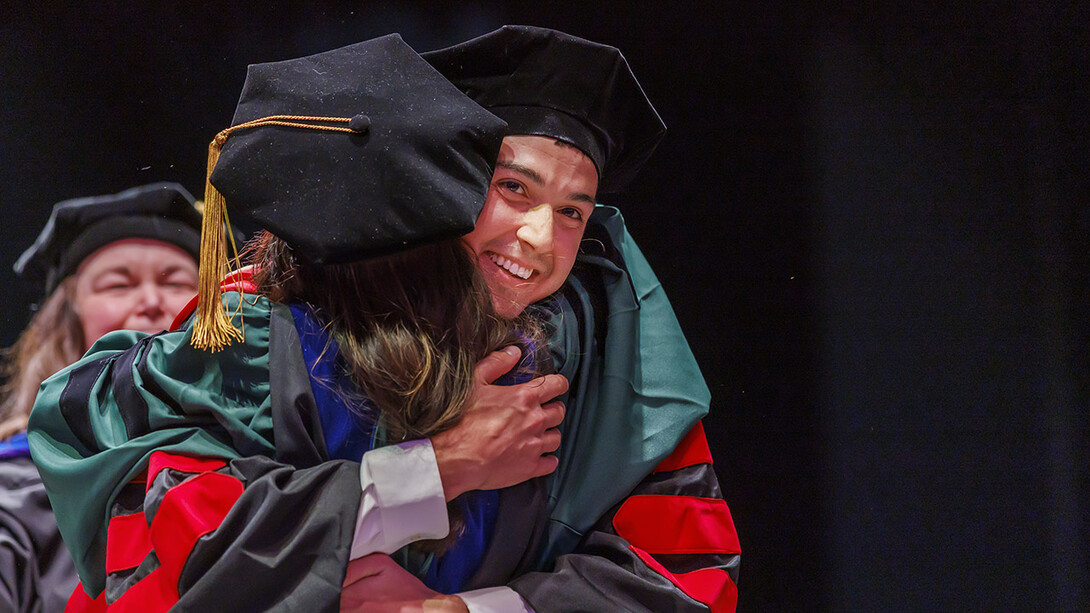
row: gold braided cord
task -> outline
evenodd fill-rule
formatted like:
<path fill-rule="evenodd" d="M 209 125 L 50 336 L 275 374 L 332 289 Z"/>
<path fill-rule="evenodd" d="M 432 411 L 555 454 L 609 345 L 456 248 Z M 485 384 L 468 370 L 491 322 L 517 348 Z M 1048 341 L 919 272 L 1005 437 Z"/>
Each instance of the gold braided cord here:
<path fill-rule="evenodd" d="M 330 123 L 348 124 L 351 118 L 292 115 L 273 115 L 246 122 L 226 129 L 218 133 L 209 145 L 198 274 L 198 302 L 191 343 L 195 348 L 217 352 L 237 340 L 244 340 L 244 328 L 234 326 L 233 319 L 235 314 L 239 315 L 241 327 L 241 300 L 230 317 L 222 302 L 222 283 L 229 271 L 227 248 L 229 238 L 236 271 L 241 267 L 223 196 L 210 182 L 210 177 L 218 161 L 222 148 L 229 136 L 240 130 L 269 126 L 277 126 L 353 134 L 359 133 L 348 126 L 323 125 Z"/>
<path fill-rule="evenodd" d="M 217 135 L 214 141 L 219 141 L 221 146 L 233 132 L 244 129 L 267 126 L 277 126 L 356 134 L 356 131 L 348 127 L 323 125 L 318 122 L 337 123 L 349 123 L 351 119 L 344 117 L 332 117 L 289 115 L 274 115 L 261 118 L 233 126 L 222 131 Z"/>

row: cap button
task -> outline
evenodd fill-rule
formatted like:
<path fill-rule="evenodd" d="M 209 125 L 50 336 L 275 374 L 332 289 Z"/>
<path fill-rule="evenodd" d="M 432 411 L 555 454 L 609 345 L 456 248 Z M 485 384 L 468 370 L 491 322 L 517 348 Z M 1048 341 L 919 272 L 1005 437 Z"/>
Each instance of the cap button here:
<path fill-rule="evenodd" d="M 367 115 L 360 113 L 351 118 L 349 121 L 348 127 L 355 132 L 359 133 L 363 133 L 367 132 L 371 124 L 371 120 Z"/>

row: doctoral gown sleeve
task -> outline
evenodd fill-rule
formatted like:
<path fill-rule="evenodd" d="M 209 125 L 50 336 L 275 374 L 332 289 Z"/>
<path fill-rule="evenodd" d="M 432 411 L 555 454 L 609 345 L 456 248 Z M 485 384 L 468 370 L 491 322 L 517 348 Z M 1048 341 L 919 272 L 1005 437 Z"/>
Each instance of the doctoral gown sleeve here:
<path fill-rule="evenodd" d="M 547 479 L 547 522 L 532 572 L 510 583 L 538 612 L 617 609 L 637 611 L 732 611 L 740 552 L 733 522 L 717 483 L 700 420 L 708 411 L 711 396 L 661 286 L 615 209 L 599 206 L 591 220 L 584 243 L 587 247 L 568 282 L 551 306 L 551 346 L 558 369 L 570 382 L 558 471 Z"/>
<path fill-rule="evenodd" d="M 624 499 L 607 512 L 583 537 L 572 553 L 561 555 L 550 570 L 524 574 L 508 584 L 539 613 L 618 610 L 653 613 L 663 611 L 729 613 L 736 609 L 740 547 L 731 515 L 717 483 L 702 426 L 698 423 L 674 451 Z"/>
<path fill-rule="evenodd" d="M 57 513 L 58 524 L 73 554 L 84 587 L 69 600 L 69 610 L 297 610 L 336 611 L 360 498 L 358 462 L 324 461 L 324 449 L 290 313 L 260 297 L 225 294 L 229 309 L 241 305 L 246 340 L 213 354 L 191 348 L 188 330 L 149 336 L 125 332 L 105 336 L 83 360 L 44 383 L 30 421 L 30 445 Z"/>

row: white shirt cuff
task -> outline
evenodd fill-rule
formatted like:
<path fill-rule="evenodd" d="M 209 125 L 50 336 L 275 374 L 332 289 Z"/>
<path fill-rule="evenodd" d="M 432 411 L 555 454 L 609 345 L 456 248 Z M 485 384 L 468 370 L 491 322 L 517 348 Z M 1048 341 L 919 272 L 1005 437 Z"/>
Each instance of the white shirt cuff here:
<path fill-rule="evenodd" d="M 465 603 L 470 613 L 515 613 L 520 612 L 535 613 L 529 605 L 519 594 L 510 588 L 501 586 L 497 587 L 485 588 L 457 594 Z"/>
<path fill-rule="evenodd" d="M 378 448 L 365 453 L 361 460 L 360 475 L 362 495 L 349 559 L 354 559 L 378 552 L 391 554 L 407 544 L 420 540 L 444 538 L 450 530 L 444 493 L 433 448 L 429 440 L 425 439 Z"/>

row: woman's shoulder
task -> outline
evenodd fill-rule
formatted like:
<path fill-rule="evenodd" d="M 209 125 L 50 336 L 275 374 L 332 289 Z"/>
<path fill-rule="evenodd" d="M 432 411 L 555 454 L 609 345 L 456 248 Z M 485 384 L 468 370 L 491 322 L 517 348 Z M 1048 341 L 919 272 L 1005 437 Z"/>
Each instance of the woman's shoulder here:
<path fill-rule="evenodd" d="M 192 325 L 188 320 L 177 329 L 149 335 L 141 332 L 122 330 L 109 333 L 100 338 L 81 359 L 49 378 L 42 384 L 38 404 L 59 404 L 62 395 L 72 397 L 78 390 L 90 396 L 103 385 L 112 389 L 119 386 L 154 392 L 154 396 L 204 394 L 213 397 L 253 397 L 256 404 L 261 404 L 269 393 L 270 330 L 273 318 L 288 312 L 287 308 L 258 295 L 229 292 L 223 295 L 224 305 L 234 324 L 243 331 L 242 338 L 216 352 L 192 347 Z"/>

